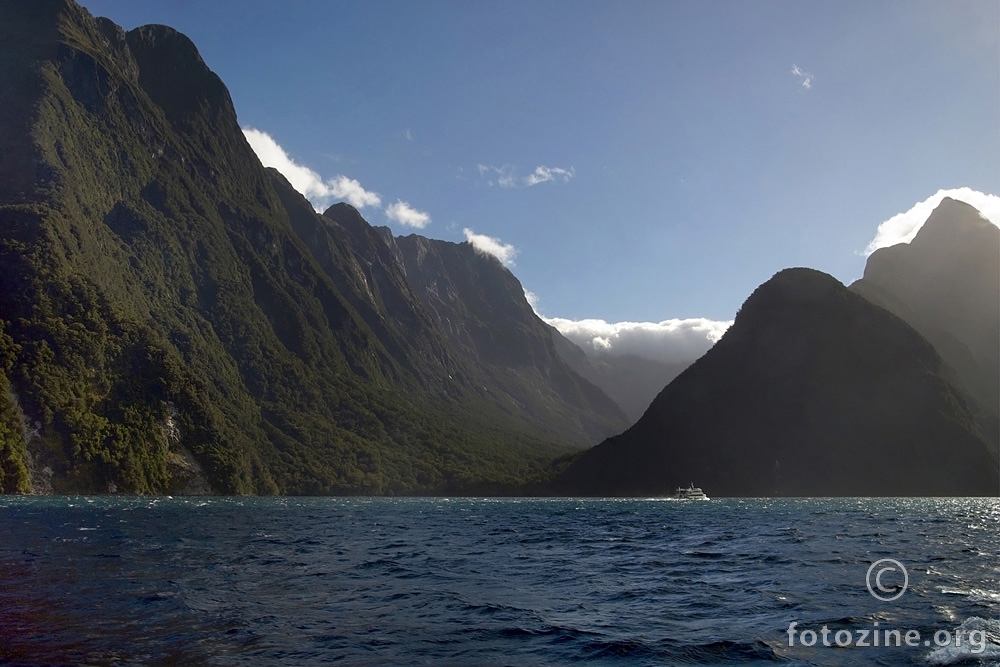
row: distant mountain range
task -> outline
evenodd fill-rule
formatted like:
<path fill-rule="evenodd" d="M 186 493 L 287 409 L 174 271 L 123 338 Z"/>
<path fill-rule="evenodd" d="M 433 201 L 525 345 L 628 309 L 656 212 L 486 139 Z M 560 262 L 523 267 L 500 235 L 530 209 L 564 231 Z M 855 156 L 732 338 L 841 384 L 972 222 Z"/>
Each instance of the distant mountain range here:
<path fill-rule="evenodd" d="M 696 358 L 670 362 L 632 354 L 604 354 L 592 351 L 587 353 L 553 329 L 553 336 L 557 352 L 572 369 L 604 391 L 624 412 L 630 424 L 635 423 L 643 414 L 662 389 L 693 362 Z"/>
<path fill-rule="evenodd" d="M 497 259 L 472 247 L 374 228 L 346 203 L 318 214 L 278 171 L 264 168 L 242 134 L 228 91 L 186 37 L 166 26 L 145 26 L 127 32 L 66 0 L 16 0 L 0 4 L 0 85 L 5 112 L 0 115 L 0 492 L 392 494 L 506 493 L 663 494 L 692 480 L 713 495 L 994 495 L 998 490 L 998 233 L 963 204 L 946 200 L 911 245 L 876 251 L 862 280 L 847 288 L 829 276 L 809 269 L 787 269 L 757 289 L 717 345 L 688 368 L 626 357 L 590 358 L 533 312 L 517 279 Z"/>

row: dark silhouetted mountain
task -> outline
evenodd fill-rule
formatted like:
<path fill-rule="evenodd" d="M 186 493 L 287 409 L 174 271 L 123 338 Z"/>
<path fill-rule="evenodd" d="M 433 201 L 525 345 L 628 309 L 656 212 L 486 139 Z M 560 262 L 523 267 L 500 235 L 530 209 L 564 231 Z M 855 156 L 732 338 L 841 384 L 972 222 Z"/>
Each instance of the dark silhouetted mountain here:
<path fill-rule="evenodd" d="M 848 290 L 831 276 L 809 269 L 788 269 L 777 274 L 748 297 L 730 329 L 716 345 L 665 388 L 636 425 L 579 456 L 555 479 L 554 488 L 565 493 L 607 495 L 660 495 L 693 481 L 712 496 L 964 495 L 996 494 L 1000 489 L 999 464 L 974 426 L 972 415 L 956 389 L 942 375 L 942 362 L 932 346 L 903 320 Z"/>
<path fill-rule="evenodd" d="M 877 250 L 868 259 L 863 278 L 851 285 L 851 289 L 902 318 L 931 342 L 951 369 L 956 383 L 976 402 L 977 420 L 995 448 L 1000 440 L 997 423 L 1000 406 L 1000 229 L 983 218 L 975 208 L 963 202 L 945 197 L 910 243 L 903 243 Z"/>
<path fill-rule="evenodd" d="M 395 243 L 344 206 L 320 216 L 276 171 L 264 169 L 243 136 L 227 90 L 186 37 L 163 25 L 124 31 L 106 19 L 95 19 L 70 0 L 0 2 L 0 91 L 5 106 L 0 118 L 0 490 L 170 492 L 283 493 L 418 493 L 499 490 L 536 476 L 551 459 L 614 431 L 624 418 L 607 397 L 566 368 L 538 339 L 538 318 L 527 320 L 513 276 L 464 247 L 415 239 Z M 435 283 L 446 291 L 437 302 L 427 292 Z M 432 265 L 411 253 L 425 246 Z"/>

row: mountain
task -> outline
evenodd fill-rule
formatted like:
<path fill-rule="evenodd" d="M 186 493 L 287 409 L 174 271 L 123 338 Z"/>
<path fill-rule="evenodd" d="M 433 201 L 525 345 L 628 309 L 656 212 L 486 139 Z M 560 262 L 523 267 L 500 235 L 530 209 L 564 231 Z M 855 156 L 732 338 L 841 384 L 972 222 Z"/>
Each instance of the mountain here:
<path fill-rule="evenodd" d="M 607 354 L 595 351 L 588 354 L 553 328 L 553 337 L 558 353 L 575 372 L 598 387 L 622 409 L 630 424 L 635 423 L 643 414 L 660 391 L 696 359 L 679 362 L 668 362 L 630 354 Z"/>
<path fill-rule="evenodd" d="M 868 259 L 863 278 L 852 284 L 850 289 L 899 316 L 931 342 L 948 366 L 955 383 L 974 400 L 977 419 L 990 434 L 994 447 L 1000 440 L 997 423 L 1000 406 L 1000 229 L 982 217 L 975 208 L 963 202 L 945 197 L 911 241 L 876 250 Z"/>
<path fill-rule="evenodd" d="M 616 403 L 597 387 L 574 371 L 560 356 L 548 326 L 535 313 L 527 301 L 523 287 L 513 274 L 494 256 L 478 251 L 468 242 L 458 244 L 412 235 L 394 238 L 388 228 L 380 227 L 379 231 L 438 328 L 456 351 L 473 366 L 488 376 L 491 396 L 513 413 L 554 436 L 564 433 L 569 425 L 574 432 L 582 431 L 592 444 L 627 427 L 627 419 Z"/>
<path fill-rule="evenodd" d="M 714 496 L 811 496 L 980 495 L 1000 492 L 999 462 L 978 430 L 962 394 L 944 377 L 945 367 L 932 345 L 901 319 L 852 292 L 831 276 L 809 269 L 787 269 L 763 284 L 745 301 L 732 326 L 714 347 L 668 385 L 636 425 L 579 456 L 553 481 L 556 492 L 595 495 L 663 495 L 692 481 Z"/>
<path fill-rule="evenodd" d="M 317 257 L 326 258 L 338 249 L 350 249 L 349 271 L 327 270 L 345 294 L 353 295 L 355 308 L 402 359 L 407 348 L 418 347 L 408 364 L 455 399 L 471 393 L 476 399 L 492 402 L 504 413 L 556 438 L 592 444 L 626 427 L 626 418 L 611 399 L 568 367 L 557 354 L 546 325 L 533 313 L 518 279 L 495 257 L 476 251 L 469 242 L 457 244 L 416 235 L 395 238 L 388 227 L 371 227 L 354 207 L 343 203 L 329 207 L 322 216 L 322 231 L 302 232 L 302 226 L 295 226 Z M 433 358 L 436 367 L 428 372 L 420 366 Z M 317 242 L 325 233 L 326 243 Z"/>
<path fill-rule="evenodd" d="M 512 275 L 465 245 L 391 238 L 344 205 L 320 215 L 276 171 L 264 169 L 246 141 L 224 83 L 208 68 L 189 39 L 167 26 L 145 26 L 126 32 L 106 19 L 94 18 L 70 0 L 0 3 L 0 83 L 5 109 L 0 116 L 0 490 L 75 492 L 365 493 L 370 494 L 488 492 L 514 487 L 539 474 L 550 460 L 619 430 L 625 419 L 609 399 L 557 359 Z M 428 290 L 449 285 L 457 296 L 435 301 Z M 420 247 L 442 261 L 422 264 Z"/>

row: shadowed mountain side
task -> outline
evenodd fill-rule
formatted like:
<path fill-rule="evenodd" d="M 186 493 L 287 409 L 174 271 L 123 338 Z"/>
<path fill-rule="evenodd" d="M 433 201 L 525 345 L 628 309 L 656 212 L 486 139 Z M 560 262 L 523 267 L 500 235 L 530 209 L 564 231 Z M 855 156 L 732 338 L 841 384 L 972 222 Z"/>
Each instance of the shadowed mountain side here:
<path fill-rule="evenodd" d="M 498 492 L 536 476 L 551 459 L 613 430 L 620 413 L 599 390 L 535 352 L 522 365 L 496 339 L 492 362 L 511 376 L 480 371 L 444 332 L 380 234 L 359 219 L 320 217 L 279 175 L 263 168 L 240 129 L 228 92 L 188 38 L 166 26 L 145 26 L 126 33 L 106 19 L 95 19 L 70 0 L 0 3 L 0 83 L 5 105 L 0 124 L 0 182 L 0 491 L 179 493 L 196 489 L 230 493 L 368 494 Z M 482 326 L 531 330 L 535 321 L 498 324 L 482 318 L 491 307 L 512 318 L 519 312 L 506 302 L 496 305 L 454 304 L 453 310 L 476 320 L 449 324 L 478 332 Z M 496 268 L 483 266 L 482 286 L 473 266 L 462 275 L 464 298 L 498 298 Z"/>
<path fill-rule="evenodd" d="M 386 245 L 436 325 L 459 356 L 488 379 L 485 388 L 491 397 L 540 429 L 557 437 L 581 431 L 594 443 L 627 427 L 627 419 L 615 402 L 593 384 L 572 370 L 558 354 L 549 327 L 533 311 L 517 278 L 493 256 L 476 251 L 469 242 L 459 244 L 413 235 L 394 238 L 388 228 L 378 228 Z M 350 206 L 340 205 L 329 210 L 325 215 L 337 220 L 357 214 Z"/>
<path fill-rule="evenodd" d="M 807 496 L 982 495 L 1000 492 L 998 462 L 974 428 L 972 416 L 956 390 L 941 376 L 941 361 L 931 345 L 899 318 L 856 295 L 828 275 L 809 269 L 788 269 L 777 274 L 748 297 L 731 328 L 717 344 L 663 390 L 640 421 L 624 433 L 584 453 L 559 475 L 552 486 L 557 492 L 593 495 L 663 495 L 693 481 L 712 496 Z"/>
<path fill-rule="evenodd" d="M 420 378 L 424 386 L 456 401 L 468 396 L 498 404 L 503 411 L 568 444 L 594 443 L 627 427 L 624 416 L 612 401 L 564 366 L 551 350 L 537 344 L 539 326 L 545 326 L 527 305 L 517 279 L 497 261 L 483 261 L 470 247 L 416 236 L 407 237 L 433 256 L 446 255 L 451 261 L 406 261 L 410 241 L 395 239 L 387 227 L 373 228 L 354 207 L 344 203 L 333 205 L 319 217 L 276 171 L 271 173 L 297 233 L 307 243 L 328 274 L 396 358 Z M 482 347 L 470 344 L 471 338 L 455 332 L 498 332 L 496 337 L 478 340 Z M 523 349 L 534 349 L 533 357 L 518 356 Z M 464 262 L 475 255 L 474 267 Z"/>
<path fill-rule="evenodd" d="M 424 309 L 377 232 L 353 209 L 339 220 L 317 214 L 309 203 L 278 171 L 268 168 L 269 176 L 295 233 L 306 245 L 321 268 L 374 333 L 393 359 L 407 371 L 409 380 L 419 380 L 422 387 L 447 395 L 451 393 L 459 396 L 470 384 L 462 381 L 462 371 L 447 344 Z"/>
<path fill-rule="evenodd" d="M 1000 229 L 981 217 L 975 207 L 946 197 L 934 211 L 911 242 L 879 249 L 868 258 L 863 278 L 852 284 L 850 289 L 901 317 L 931 342 L 948 366 L 957 385 L 976 401 L 977 420 L 995 448 L 1000 440 L 997 423 L 1000 406 Z"/>

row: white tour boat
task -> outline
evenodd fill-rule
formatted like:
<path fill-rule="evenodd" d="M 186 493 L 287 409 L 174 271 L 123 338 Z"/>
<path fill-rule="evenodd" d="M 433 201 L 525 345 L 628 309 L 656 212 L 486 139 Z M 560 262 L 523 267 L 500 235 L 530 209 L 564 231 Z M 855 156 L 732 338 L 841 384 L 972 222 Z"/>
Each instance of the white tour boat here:
<path fill-rule="evenodd" d="M 683 500 L 709 500 L 709 497 L 705 494 L 701 488 L 693 486 L 691 482 L 688 488 L 678 487 L 675 493 L 675 498 Z"/>

